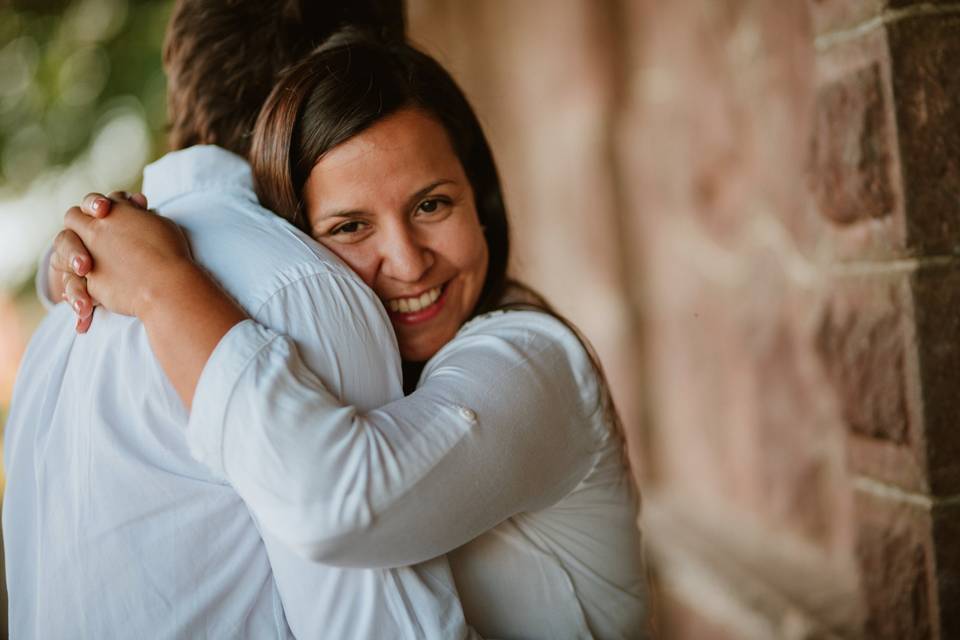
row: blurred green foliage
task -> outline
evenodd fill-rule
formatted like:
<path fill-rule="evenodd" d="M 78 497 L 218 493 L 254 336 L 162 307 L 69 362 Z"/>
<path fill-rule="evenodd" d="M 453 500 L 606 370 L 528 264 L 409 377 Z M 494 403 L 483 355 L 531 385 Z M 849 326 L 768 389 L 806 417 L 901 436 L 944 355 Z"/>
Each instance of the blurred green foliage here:
<path fill-rule="evenodd" d="M 154 158 L 165 149 L 165 83 L 161 65 L 162 38 L 172 4 L 171 0 L 23 0 L 5 4 L 0 0 L 0 185 L 18 191 L 25 189 L 47 167 L 68 165 L 88 148 L 101 116 L 116 104 L 132 105 L 141 111 L 150 131 Z"/>

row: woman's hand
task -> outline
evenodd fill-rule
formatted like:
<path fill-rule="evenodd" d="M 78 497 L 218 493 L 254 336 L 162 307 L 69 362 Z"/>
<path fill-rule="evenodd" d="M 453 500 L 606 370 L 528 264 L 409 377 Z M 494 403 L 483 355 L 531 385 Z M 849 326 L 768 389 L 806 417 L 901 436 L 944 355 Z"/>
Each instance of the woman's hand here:
<path fill-rule="evenodd" d="M 75 311 L 77 315 L 76 329 L 78 333 L 85 333 L 91 325 L 95 308 L 99 303 L 88 294 L 86 276 L 94 264 L 89 252 L 78 235 L 70 229 L 64 229 L 55 237 L 48 264 L 47 285 L 51 300 L 66 300 Z M 147 199 L 142 193 L 132 194 L 121 191 L 113 191 L 108 196 L 111 206 L 114 201 L 125 200 L 142 209 L 147 209 Z M 103 217 L 109 213 L 109 205 L 106 209 L 94 211 L 95 217 Z"/>
<path fill-rule="evenodd" d="M 65 217 L 65 227 L 76 234 L 89 253 L 92 265 L 86 273 L 87 291 L 106 308 L 119 313 L 137 316 L 144 326 L 155 355 L 188 409 L 204 365 L 220 340 L 232 327 L 246 318 L 246 314 L 203 269 L 193 263 L 185 235 L 174 222 L 138 207 L 138 202 L 117 201 L 93 192 L 85 198 L 81 206 L 70 208 Z M 71 265 L 75 255 L 68 252 L 66 265 Z M 76 245 L 64 240 L 64 246 L 71 245 L 76 253 Z"/>
<path fill-rule="evenodd" d="M 59 236 L 51 266 L 61 272 L 64 283 L 64 293 L 80 316 L 79 331 L 87 308 L 91 314 L 95 300 L 112 311 L 123 314 L 141 316 L 154 298 L 154 292 L 168 286 L 166 280 L 180 273 L 179 265 L 192 267 L 188 245 L 184 234 L 176 224 L 141 207 L 145 200 L 135 199 L 109 198 L 97 193 L 90 193 L 79 207 L 71 207 L 65 217 L 65 231 Z M 87 297 L 81 284 L 76 279 L 85 274 Z"/>

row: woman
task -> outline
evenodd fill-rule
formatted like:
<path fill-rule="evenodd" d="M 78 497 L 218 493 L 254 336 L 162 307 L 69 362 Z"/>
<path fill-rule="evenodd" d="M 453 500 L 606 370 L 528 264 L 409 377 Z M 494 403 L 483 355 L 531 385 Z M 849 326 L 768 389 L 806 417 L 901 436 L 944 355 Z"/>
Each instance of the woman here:
<path fill-rule="evenodd" d="M 454 81 L 434 60 L 405 44 L 384 44 L 347 30 L 335 36 L 281 78 L 257 122 L 251 160 L 261 201 L 327 246 L 359 274 L 387 306 L 405 365 L 407 397 L 364 415 L 341 403 L 304 367 L 290 341 L 254 324 L 191 263 L 185 241 L 172 224 L 148 213 L 124 209 L 93 224 L 76 209 L 67 214 L 67 226 L 81 235 L 95 261 L 90 290 L 107 308 L 140 316 L 162 365 L 192 412 L 187 437 L 204 462 L 223 471 L 265 528 L 316 561 L 345 566 L 398 566 L 448 553 L 466 616 L 482 635 L 496 637 L 634 637 L 644 635 L 644 585 L 636 527 L 636 496 L 625 464 L 618 422 L 599 367 L 575 332 L 528 289 L 507 279 L 508 229 L 496 168 L 478 121 Z"/>

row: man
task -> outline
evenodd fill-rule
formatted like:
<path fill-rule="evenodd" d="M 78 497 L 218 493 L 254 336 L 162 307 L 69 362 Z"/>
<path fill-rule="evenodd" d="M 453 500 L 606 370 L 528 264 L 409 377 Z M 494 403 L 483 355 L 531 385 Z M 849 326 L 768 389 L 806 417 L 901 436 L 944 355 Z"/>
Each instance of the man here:
<path fill-rule="evenodd" d="M 5 460 L 8 476 L 3 517 L 12 638 L 198 637 L 457 638 L 469 635 L 445 558 L 391 570 L 328 568 L 306 561 L 259 529 L 232 488 L 192 458 L 183 438 L 188 416 L 151 352 L 143 327 L 135 319 L 102 312 L 85 336 L 73 333 L 73 310 L 59 304 L 40 325 L 22 362 L 5 435 Z M 392 330 L 378 299 L 351 272 L 323 248 L 257 204 L 245 155 L 253 122 L 278 72 L 318 42 L 339 21 L 381 20 L 383 11 L 399 3 L 372 3 L 354 15 L 310 8 L 318 3 L 182 0 L 174 9 L 165 44 L 164 63 L 168 75 L 172 146 L 177 150 L 146 169 L 143 187 L 151 205 L 186 229 L 194 255 L 255 320 L 295 339 L 302 356 L 332 392 L 362 409 L 379 406 L 401 395 L 400 365 Z"/>

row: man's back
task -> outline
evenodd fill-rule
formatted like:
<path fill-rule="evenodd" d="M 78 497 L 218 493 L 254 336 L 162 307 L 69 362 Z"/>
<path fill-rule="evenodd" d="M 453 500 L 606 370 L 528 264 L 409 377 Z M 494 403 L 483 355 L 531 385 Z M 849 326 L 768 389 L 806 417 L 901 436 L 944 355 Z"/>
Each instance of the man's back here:
<path fill-rule="evenodd" d="M 285 637 L 286 627 L 280 601 L 259 535 L 239 498 L 191 458 L 179 433 L 185 420 L 184 409 L 150 355 L 144 332 L 131 319 L 103 314 L 91 336 L 72 337 L 72 312 L 61 304 L 41 324 L 24 359 L 9 420 L 5 451 L 9 485 L 3 510 L 12 637 L 182 637 L 188 635 L 215 637 Z"/>
<path fill-rule="evenodd" d="M 71 312 L 62 304 L 41 324 L 24 359 L 8 421 L 5 452 L 8 474 L 4 527 L 13 637 L 283 637 L 289 634 L 281 603 L 293 632 L 302 637 L 444 637 L 462 634 L 462 616 L 445 559 L 411 568 L 389 570 L 329 568 L 307 562 L 267 536 L 266 546 L 243 504 L 230 487 L 192 459 L 182 436 L 188 416 L 152 355 L 142 324 L 133 319 L 100 312 L 87 336 L 74 336 Z M 374 296 L 341 264 L 293 228 L 257 206 L 245 161 L 214 147 L 199 147 L 172 154 L 147 169 L 144 187 L 153 204 L 186 228 L 195 256 L 255 319 L 296 339 L 301 352 L 330 390 L 362 408 L 378 406 L 401 394 L 399 361 L 390 327 Z"/>

